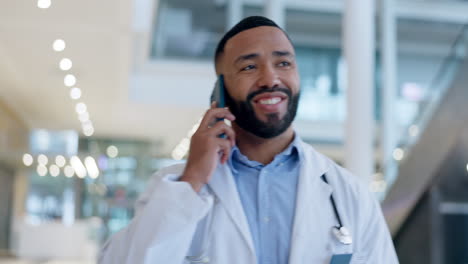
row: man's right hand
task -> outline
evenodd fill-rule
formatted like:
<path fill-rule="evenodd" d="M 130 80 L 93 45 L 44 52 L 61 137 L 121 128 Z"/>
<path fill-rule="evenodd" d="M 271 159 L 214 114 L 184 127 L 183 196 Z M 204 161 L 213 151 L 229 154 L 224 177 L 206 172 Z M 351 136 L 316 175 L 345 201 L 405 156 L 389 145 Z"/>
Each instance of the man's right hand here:
<path fill-rule="evenodd" d="M 191 184 L 196 193 L 209 181 L 218 163 L 218 162 L 225 163 L 229 157 L 231 149 L 235 144 L 235 134 L 233 129 L 222 121 L 217 121 L 222 118 L 232 121 L 236 118 L 227 108 L 216 108 L 214 102 L 205 114 L 196 132 L 192 135 L 189 154 L 185 169 L 179 181 L 185 181 Z M 226 134 L 224 138 L 218 137 L 222 134 Z"/>

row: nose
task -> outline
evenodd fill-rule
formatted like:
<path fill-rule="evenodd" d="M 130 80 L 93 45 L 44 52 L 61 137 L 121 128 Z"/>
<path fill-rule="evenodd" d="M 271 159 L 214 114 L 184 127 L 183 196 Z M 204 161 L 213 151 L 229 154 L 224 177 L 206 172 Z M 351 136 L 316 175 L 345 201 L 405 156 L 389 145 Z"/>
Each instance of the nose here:
<path fill-rule="evenodd" d="M 280 80 L 278 75 L 274 68 L 271 66 L 267 66 L 262 68 L 259 72 L 259 74 L 257 82 L 257 87 L 262 88 L 272 88 L 280 86 Z"/>

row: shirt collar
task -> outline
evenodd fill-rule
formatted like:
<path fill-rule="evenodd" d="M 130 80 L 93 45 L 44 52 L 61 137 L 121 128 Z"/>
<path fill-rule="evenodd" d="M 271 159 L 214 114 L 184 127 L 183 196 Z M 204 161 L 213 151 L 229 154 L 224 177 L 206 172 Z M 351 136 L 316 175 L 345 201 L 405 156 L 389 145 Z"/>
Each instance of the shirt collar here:
<path fill-rule="evenodd" d="M 241 153 L 239 148 L 235 145 L 231 150 L 231 154 L 228 160 L 229 167 L 231 168 L 232 172 L 236 174 L 238 171 L 233 163 L 241 163 L 247 166 L 253 168 L 266 166 L 259 162 L 249 160 L 246 156 Z M 300 160 L 302 156 L 301 149 L 301 141 L 299 136 L 295 133 L 293 141 L 280 153 L 275 156 L 273 162 L 280 162 L 284 161 L 293 155 L 298 154 Z"/>

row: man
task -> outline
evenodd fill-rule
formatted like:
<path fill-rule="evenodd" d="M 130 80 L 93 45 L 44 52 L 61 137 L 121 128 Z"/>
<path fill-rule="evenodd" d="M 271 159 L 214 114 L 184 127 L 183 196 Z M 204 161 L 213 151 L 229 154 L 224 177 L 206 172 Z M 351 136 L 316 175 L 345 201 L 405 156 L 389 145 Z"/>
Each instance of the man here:
<path fill-rule="evenodd" d="M 286 33 L 272 21 L 263 17 L 249 17 L 238 23 L 221 40 L 215 54 L 216 75 L 224 75 L 227 108 L 217 108 L 215 103 L 206 113 L 192 139 L 187 163 L 163 169 L 154 176 L 148 189 L 138 201 L 136 215 L 128 227 L 118 233 L 103 247 L 99 263 L 113 264 L 164 263 L 270 264 L 337 263 L 398 263 L 391 239 L 378 204 L 364 186 L 360 185 L 352 175 L 301 141 L 291 126 L 296 113 L 300 90 L 299 78 L 294 49 Z M 221 118 L 231 120 L 232 127 L 217 121 Z"/>

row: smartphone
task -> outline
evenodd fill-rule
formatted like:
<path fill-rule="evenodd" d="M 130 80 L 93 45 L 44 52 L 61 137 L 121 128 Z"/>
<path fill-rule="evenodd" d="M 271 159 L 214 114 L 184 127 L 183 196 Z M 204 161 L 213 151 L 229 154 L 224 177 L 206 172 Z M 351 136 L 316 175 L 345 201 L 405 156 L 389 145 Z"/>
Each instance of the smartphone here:
<path fill-rule="evenodd" d="M 214 101 L 218 102 L 217 103 L 217 107 L 221 108 L 225 107 L 225 94 L 224 79 L 223 75 L 219 75 L 215 84 L 215 86 L 211 96 L 211 103 Z"/>
<path fill-rule="evenodd" d="M 212 93 L 210 102 L 216 101 L 216 106 L 219 108 L 224 108 L 225 106 L 225 92 L 224 79 L 223 75 L 219 75 L 215 84 L 215 85 L 214 89 Z M 226 138 L 226 134 L 222 134 L 218 136 L 221 138 Z M 224 118 L 218 118 L 217 121 L 224 121 Z"/>

